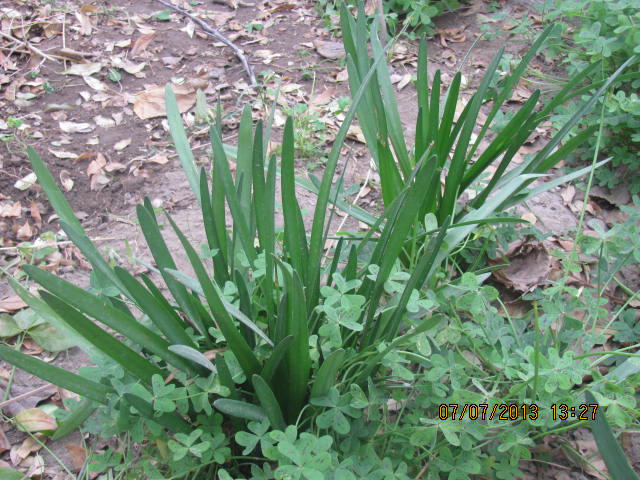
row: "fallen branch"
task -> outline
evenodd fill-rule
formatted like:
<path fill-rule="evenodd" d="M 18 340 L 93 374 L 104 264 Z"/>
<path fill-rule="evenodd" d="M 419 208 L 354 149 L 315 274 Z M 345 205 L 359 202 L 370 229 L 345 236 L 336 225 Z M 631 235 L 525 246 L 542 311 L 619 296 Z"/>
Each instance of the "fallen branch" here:
<path fill-rule="evenodd" d="M 206 34 L 220 41 L 233 50 L 236 56 L 241 62 L 243 67 L 247 73 L 252 86 L 257 85 L 256 79 L 253 70 L 244 54 L 243 50 L 238 47 L 230 40 L 213 27 L 212 27 L 204 21 L 183 9 L 163 0 L 155 0 L 159 3 L 174 10 L 189 18 L 199 25 Z"/>
<path fill-rule="evenodd" d="M 21 40 L 12 36 L 12 35 L 7 34 L 0 31 L 0 35 L 10 41 L 21 45 L 25 47 L 32 52 L 41 57 L 45 59 L 51 60 L 55 62 L 59 62 L 56 59 L 30 44 L 29 42 Z"/>

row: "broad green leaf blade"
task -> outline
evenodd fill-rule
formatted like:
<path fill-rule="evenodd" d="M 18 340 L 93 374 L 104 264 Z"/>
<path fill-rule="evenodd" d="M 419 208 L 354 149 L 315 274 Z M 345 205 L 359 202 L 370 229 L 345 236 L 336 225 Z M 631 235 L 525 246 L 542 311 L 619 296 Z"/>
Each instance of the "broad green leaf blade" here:
<path fill-rule="evenodd" d="M 260 365 L 253 352 L 234 324 L 232 319 L 211 279 L 208 275 L 202 263 L 195 250 L 170 216 L 166 215 L 180 241 L 195 272 L 206 299 L 211 309 L 211 311 L 230 348 L 236 356 L 245 374 L 249 376 L 259 371 Z"/>
<path fill-rule="evenodd" d="M 338 371 L 343 365 L 344 360 L 346 353 L 344 349 L 338 349 L 331 353 L 324 361 L 318 370 L 314 380 L 310 395 L 311 399 L 328 395 L 329 391 L 335 384 L 336 378 Z"/>
<path fill-rule="evenodd" d="M 81 404 L 73 409 L 70 415 L 61 422 L 51 438 L 52 441 L 62 438 L 78 429 L 93 413 L 97 407 L 94 401 L 86 398 L 81 401 Z"/>
<path fill-rule="evenodd" d="M 258 399 L 267 416 L 272 427 L 283 431 L 286 425 L 284 419 L 282 411 L 273 392 L 265 380 L 261 376 L 254 374 L 252 377 L 252 383 Z"/>
<path fill-rule="evenodd" d="M 166 272 L 166 269 L 176 269 L 176 265 L 163 238 L 154 214 L 152 209 L 149 209 L 139 204 L 136 208 L 140 227 L 144 235 L 150 251 L 163 278 L 173 297 L 188 318 L 205 338 L 209 338 L 208 325 L 205 325 L 204 321 L 200 316 L 194 300 L 183 285 Z"/>
<path fill-rule="evenodd" d="M 304 404 L 307 394 L 307 384 L 309 379 L 311 364 L 309 353 L 309 332 L 307 322 L 307 314 L 304 290 L 299 276 L 291 267 L 277 259 L 283 275 L 287 301 L 284 313 L 285 317 L 284 322 L 285 336 L 292 335 L 293 341 L 285 353 L 285 357 L 278 370 L 280 377 L 288 380 L 278 391 L 280 402 L 285 411 L 285 416 L 289 422 L 294 422 Z"/>
<path fill-rule="evenodd" d="M 164 413 L 158 416 L 149 403 L 137 396 L 129 393 L 124 393 L 124 398 L 128 403 L 141 413 L 143 417 L 151 419 L 174 433 L 181 433 L 188 434 L 192 432 L 194 427 L 184 420 L 181 416 L 174 412 L 170 413 Z"/>
<path fill-rule="evenodd" d="M 40 291 L 43 300 L 61 316 L 70 326 L 123 368 L 137 378 L 148 384 L 151 384 L 151 377 L 155 374 L 162 375 L 162 370 L 109 334 L 82 314 L 57 297 L 45 291 Z"/>
<path fill-rule="evenodd" d="M 222 295 L 222 293 L 217 285 L 214 282 L 213 285 L 221 301 L 228 313 L 237 319 L 241 323 L 247 327 L 262 339 L 266 343 L 273 347 L 273 343 L 269 337 L 248 317 L 239 309 L 225 299 Z M 166 271 L 173 276 L 184 285 L 199 295 L 205 296 L 204 291 L 199 281 L 179 271 L 168 269 Z"/>
<path fill-rule="evenodd" d="M 286 121 L 283 137 L 282 148 L 281 181 L 282 202 L 284 221 L 285 246 L 292 267 L 305 279 L 307 275 L 308 265 L 306 260 L 308 256 L 306 235 L 299 205 L 295 194 L 294 173 L 294 155 L 295 149 L 294 144 L 293 121 L 290 116 Z"/>
<path fill-rule="evenodd" d="M 187 345 L 173 345 L 169 346 L 169 350 L 193 362 L 202 366 L 211 372 L 217 373 L 217 370 L 213 363 L 203 354 L 199 351 L 192 347 Z"/>
<path fill-rule="evenodd" d="M 28 372 L 53 384 L 71 391 L 79 395 L 95 401 L 101 404 L 107 404 L 107 395 L 115 392 L 112 388 L 100 383 L 94 382 L 85 378 L 56 366 L 50 364 L 31 356 L 16 351 L 3 345 L 0 345 L 0 358 L 8 363 Z"/>
<path fill-rule="evenodd" d="M 624 452 L 617 441 L 606 419 L 603 409 L 600 405 L 596 411 L 596 419 L 588 423 L 593 432 L 599 451 L 613 480 L 640 480 L 640 478 L 633 470 Z M 591 391 L 585 391 L 585 397 L 589 405 L 598 405 Z"/>
<path fill-rule="evenodd" d="M 223 354 L 215 356 L 215 363 L 218 373 L 221 385 L 229 389 L 231 398 L 234 399 L 239 400 L 240 396 L 234 382 L 228 366 Z"/>
<path fill-rule="evenodd" d="M 50 172 L 38 154 L 31 146 L 27 146 L 27 154 L 35 174 L 49 201 L 61 220 L 67 223 L 70 227 L 79 232 L 84 232 L 80 222 L 74 213 L 72 208 L 58 187 Z"/>
<path fill-rule="evenodd" d="M 229 280 L 229 265 L 227 261 L 226 242 L 226 231 L 218 231 L 221 227 L 220 222 L 214 216 L 205 169 L 200 170 L 200 180 L 203 223 L 208 244 L 210 250 L 218 252 L 213 256 L 214 276 L 216 281 L 222 284 Z M 226 220 L 223 217 L 222 222 Z"/>
<path fill-rule="evenodd" d="M 222 413 L 235 417 L 251 421 L 256 421 L 260 422 L 267 418 L 267 415 L 263 408 L 247 402 L 229 399 L 218 399 L 213 402 L 213 406 Z"/>
<path fill-rule="evenodd" d="M 272 378 L 284 357 L 294 337 L 290 334 L 275 345 L 260 374 L 267 382 L 271 382 Z"/>
<path fill-rule="evenodd" d="M 189 369 L 190 365 L 180 357 L 169 352 L 168 348 L 169 344 L 157 334 L 140 324 L 133 316 L 113 307 L 104 300 L 64 280 L 34 266 L 25 265 L 24 270 L 37 282 L 56 296 L 69 307 L 75 307 L 83 313 L 92 317 L 118 332 L 138 345 L 180 369 Z M 85 331 L 80 330 L 72 325 L 75 331 L 86 338 L 97 348 L 109 355 L 102 347 L 101 341 L 94 341 L 88 338 Z M 61 315 L 61 311 L 53 306 L 49 301 L 45 299 L 48 304 Z M 98 331 L 110 336 L 100 328 L 89 322 Z M 65 321 L 69 322 L 68 317 L 63 317 Z M 54 301 L 58 299 L 54 296 Z"/>
<path fill-rule="evenodd" d="M 114 267 L 115 272 L 131 294 L 133 302 L 136 302 L 141 311 L 145 313 L 158 328 L 166 337 L 170 343 L 187 345 L 193 347 L 195 346 L 194 342 L 186 332 L 186 325 L 169 305 L 160 303 L 155 296 L 148 291 L 127 271 L 119 267 Z"/>
<path fill-rule="evenodd" d="M 189 184 L 199 204 L 201 204 L 201 200 L 198 176 L 196 171 L 195 162 L 195 158 L 191 150 L 187 136 L 182 122 L 175 95 L 169 83 L 165 88 L 165 102 L 169 127 L 170 132 L 183 169 L 187 178 Z"/>

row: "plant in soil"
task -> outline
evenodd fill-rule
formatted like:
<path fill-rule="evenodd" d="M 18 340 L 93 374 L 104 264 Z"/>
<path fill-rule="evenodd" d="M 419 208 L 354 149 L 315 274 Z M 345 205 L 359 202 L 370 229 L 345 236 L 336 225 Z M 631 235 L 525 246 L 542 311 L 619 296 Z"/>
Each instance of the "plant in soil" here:
<path fill-rule="evenodd" d="M 482 285 L 489 273 L 468 271 L 456 276 L 443 264 L 477 226 L 493 223 L 495 214 L 560 182 L 527 189 L 586 135 L 559 146 L 569 124 L 536 157 L 508 171 L 509 162 L 540 119 L 533 112 L 538 96 L 527 102 L 483 153 L 471 139 L 481 105 L 489 100 L 501 106 L 517 78 L 507 77 L 504 89 L 494 79 L 496 59 L 456 122 L 454 113 L 461 78 L 455 77 L 441 108 L 439 74 L 429 90 L 423 44 L 418 80 L 420 111 L 414 154 L 409 154 L 397 120 L 397 108 L 383 60 L 385 52 L 372 32 L 373 60 L 366 53 L 366 25 L 342 12 L 353 100 L 331 150 L 321 179 L 303 180 L 294 178 L 295 138 L 292 118 L 285 123 L 280 158 L 266 153 L 271 125 L 253 124 L 249 107 L 241 117 L 234 177 L 222 138 L 220 117 L 211 127 L 212 168 L 197 170 L 172 90 L 166 89 L 167 116 L 174 143 L 201 212 L 206 242 L 194 247 L 168 212 L 159 215 L 148 200 L 137 206 L 138 221 L 155 263 L 139 278 L 106 260 L 88 237 L 39 156 L 30 148 L 27 153 L 40 183 L 59 216 L 62 228 L 93 266 L 90 292 L 32 265 L 22 268 L 40 287 L 38 297 L 11 278 L 15 291 L 52 326 L 66 329 L 98 366 L 81 368 L 77 375 L 2 345 L 1 358 L 84 398 L 62 419 L 55 436 L 60 437 L 87 420 L 90 431 L 107 436 L 125 434 L 132 443 L 146 447 L 128 473 L 153 478 L 345 478 L 413 478 L 428 464 L 430 477 L 464 478 L 500 470 L 504 479 L 518 474 L 518 459 L 527 457 L 534 432 L 553 429 L 558 420 L 522 414 L 520 423 L 463 423 L 449 416 L 449 403 L 547 405 L 561 394 L 567 402 L 592 365 L 541 332 L 549 325 L 527 331 L 531 318 L 517 321 L 497 312 L 495 289 Z M 341 148 L 356 111 L 381 173 L 384 211 L 379 217 L 346 205 L 341 177 L 335 182 Z M 365 234 L 340 236 L 334 248 L 326 249 L 335 208 L 342 208 L 372 225 Z M 296 194 L 297 183 L 318 194 L 309 233 L 306 229 Z M 466 206 L 457 205 L 460 197 L 501 154 L 503 159 L 493 176 Z M 179 270 L 175 252 L 170 252 L 162 231 L 171 229 L 178 238 L 190 272 Z M 565 101 L 576 82 L 560 92 L 552 103 Z M 276 209 L 276 183 L 280 183 L 281 210 Z M 102 456 L 97 459 L 107 469 L 113 460 Z M 440 188 L 440 176 L 446 170 L 445 187 Z M 594 96 L 579 113 L 594 103 Z"/>

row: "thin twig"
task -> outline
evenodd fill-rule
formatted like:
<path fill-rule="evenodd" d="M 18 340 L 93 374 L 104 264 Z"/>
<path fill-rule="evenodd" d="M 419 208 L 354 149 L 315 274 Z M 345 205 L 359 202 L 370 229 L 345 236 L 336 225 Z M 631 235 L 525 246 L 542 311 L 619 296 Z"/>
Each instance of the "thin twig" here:
<path fill-rule="evenodd" d="M 51 60 L 55 62 L 59 62 L 55 58 L 45 53 L 39 49 L 30 44 L 29 42 L 21 40 L 10 35 L 0 31 L 0 36 L 1 36 L 11 41 L 22 45 L 33 52 L 45 59 Z"/>
<path fill-rule="evenodd" d="M 0 409 L 4 408 L 9 405 L 16 402 L 34 395 L 55 386 L 54 384 L 49 383 L 30 391 L 12 398 L 0 403 Z"/>
<path fill-rule="evenodd" d="M 377 7 L 380 26 L 380 37 L 383 48 L 387 42 L 387 28 L 384 13 L 383 0 L 377 0 Z"/>
<path fill-rule="evenodd" d="M 185 10 L 170 3 L 163 0 L 155 0 L 158 2 L 176 11 L 189 18 L 199 25 L 206 34 L 220 41 L 233 50 L 237 58 L 239 59 L 248 75 L 252 86 L 257 85 L 255 75 L 242 49 L 238 47 L 230 40 L 214 28 L 204 21 Z"/>

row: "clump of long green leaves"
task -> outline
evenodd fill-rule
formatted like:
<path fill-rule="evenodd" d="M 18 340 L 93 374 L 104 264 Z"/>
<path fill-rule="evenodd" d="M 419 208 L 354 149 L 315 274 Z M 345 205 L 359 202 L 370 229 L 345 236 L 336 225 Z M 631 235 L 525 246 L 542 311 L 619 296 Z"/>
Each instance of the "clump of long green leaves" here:
<path fill-rule="evenodd" d="M 387 64 L 378 63 L 374 80 L 368 82 L 363 99 L 358 106 L 358 118 L 370 152 L 380 174 L 382 197 L 385 205 L 390 205 L 403 189 L 408 179 L 413 177 L 416 166 L 428 171 L 422 184 L 426 192 L 416 212 L 416 238 L 426 215 L 434 219 L 430 224 L 441 225 L 449 217 L 455 228 L 450 229 L 445 239 L 446 249 L 442 251 L 443 258 L 453 251 L 479 222 L 489 222 L 496 214 L 558 185 L 588 173 L 591 166 L 529 189 L 533 181 L 541 177 L 593 135 L 597 126 L 588 128 L 563 143 L 568 133 L 594 105 L 597 99 L 611 84 L 632 59 L 620 67 L 611 77 L 597 85 L 598 89 L 553 136 L 545 146 L 534 155 L 528 156 L 517 166 L 511 165 L 515 156 L 531 135 L 557 107 L 592 90 L 594 85 L 583 86 L 597 65 L 592 65 L 577 73 L 540 108 L 540 91 L 536 90 L 511 117 L 492 139 L 487 136 L 497 115 L 510 99 L 514 88 L 523 78 L 529 64 L 542 47 L 553 29 L 552 25 L 542 32 L 511 74 L 500 80 L 497 71 L 505 47 L 500 50 L 488 66 L 477 88 L 460 113 L 462 74 L 457 71 L 443 96 L 441 72 L 436 70 L 431 83 L 428 76 L 427 44 L 424 38 L 420 43 L 416 84 L 418 107 L 415 138 L 411 149 L 405 136 Z M 370 50 L 375 58 L 384 52 L 373 23 L 370 31 L 361 5 L 356 19 L 343 4 L 341 20 L 351 92 L 361 89 L 364 77 L 371 67 Z M 372 226 L 375 218 L 355 206 L 349 212 Z M 413 246 L 407 244 L 407 259 L 420 249 L 419 242 Z M 465 206 L 460 199 L 469 197 Z M 480 113 L 485 105 L 488 112 Z"/>
<path fill-rule="evenodd" d="M 353 380 L 364 382 L 394 345 L 391 341 L 382 351 L 376 347 L 383 339 L 396 342 L 437 325 L 439 318 L 425 312 L 407 325 L 405 316 L 412 292 L 425 283 L 447 227 L 435 233 L 417 268 L 397 297 L 387 299 L 383 288 L 415 216 L 411 213 L 423 202 L 424 169 L 416 173 L 388 208 L 379 238 L 368 238 L 350 246 L 343 240 L 328 256 L 324 249 L 328 237 L 327 216 L 332 184 L 341 145 L 355 111 L 350 111 L 331 152 L 319 190 L 310 236 L 306 233 L 295 191 L 294 164 L 294 134 L 291 119 L 285 124 L 280 169 L 280 184 L 283 221 L 282 233 L 276 233 L 276 187 L 278 170 L 275 156 L 266 157 L 266 140 L 261 122 L 253 127 L 249 107 L 244 111 L 240 125 L 235 179 L 217 125 L 210 128 L 213 160 L 211 172 L 197 171 L 172 91 L 167 88 L 166 100 L 170 129 L 190 184 L 200 205 L 207 242 L 201 255 L 166 212 L 166 219 L 180 241 L 196 278 L 177 270 L 175 260 L 164 239 L 159 218 L 148 200 L 137 207 L 137 217 L 158 271 L 172 297 L 167 299 L 147 274 L 136 278 L 121 267 L 109 265 L 91 242 L 39 156 L 30 148 L 28 152 L 35 174 L 61 219 L 61 226 L 93 266 L 93 278 L 105 288 L 94 294 L 34 266 L 24 266 L 24 271 L 42 287 L 39 299 L 12 280 L 13 287 L 31 306 L 75 333 L 86 350 L 99 352 L 124 371 L 125 381 L 116 374 L 99 382 L 66 371 L 0 345 L 0 358 L 95 402 L 105 403 L 118 396 L 125 410 L 132 407 L 141 414 L 173 432 L 188 433 L 201 424 L 202 392 L 197 394 L 198 402 L 182 408 L 180 401 L 159 402 L 157 396 L 166 382 L 177 388 L 186 388 L 199 378 L 209 378 L 220 387 L 206 394 L 217 410 L 229 416 L 246 420 L 268 420 L 273 427 L 281 429 L 314 413 L 308 402 L 328 394 L 340 370 L 352 366 Z M 361 309 L 349 313 L 349 319 L 329 315 L 324 300 L 334 286 L 344 293 L 354 289 Z M 320 342 L 315 349 L 309 340 L 322 337 L 320 329 L 331 322 L 343 339 L 342 343 Z M 226 350 L 210 361 L 202 352 L 221 348 Z M 232 228 L 227 228 L 226 209 L 232 216 Z M 371 244 L 370 254 L 363 259 L 366 244 Z M 97 321 L 109 327 L 113 333 L 102 330 Z M 136 384 L 135 388 L 123 389 L 122 384 Z M 146 326 L 133 311 L 140 311 Z M 361 91 L 354 100 L 355 105 L 363 95 Z"/>

